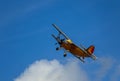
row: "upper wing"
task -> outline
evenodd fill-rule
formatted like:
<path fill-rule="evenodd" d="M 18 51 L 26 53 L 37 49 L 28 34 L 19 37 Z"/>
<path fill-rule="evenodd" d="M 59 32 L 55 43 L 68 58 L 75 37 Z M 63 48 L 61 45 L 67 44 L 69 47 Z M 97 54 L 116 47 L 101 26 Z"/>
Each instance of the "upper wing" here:
<path fill-rule="evenodd" d="M 54 28 L 55 27 L 57 31 L 61 34 L 67 39 L 69 39 L 69 37 L 63 32 L 54 24 L 52 24 Z"/>

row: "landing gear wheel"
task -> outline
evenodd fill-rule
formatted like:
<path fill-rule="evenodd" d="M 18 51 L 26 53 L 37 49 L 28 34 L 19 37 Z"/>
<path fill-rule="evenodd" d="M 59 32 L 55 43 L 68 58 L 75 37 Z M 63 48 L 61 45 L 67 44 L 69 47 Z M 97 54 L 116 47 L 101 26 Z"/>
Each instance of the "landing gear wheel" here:
<path fill-rule="evenodd" d="M 57 47 L 56 50 L 59 50 L 59 47 Z"/>
<path fill-rule="evenodd" d="M 62 55 L 65 57 L 68 55 L 66 54 Z"/>

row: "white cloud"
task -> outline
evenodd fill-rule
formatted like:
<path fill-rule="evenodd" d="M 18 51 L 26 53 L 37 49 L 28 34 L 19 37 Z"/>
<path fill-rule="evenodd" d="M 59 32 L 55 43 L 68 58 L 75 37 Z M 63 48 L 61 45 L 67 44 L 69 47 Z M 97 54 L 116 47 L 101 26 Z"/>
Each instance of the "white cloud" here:
<path fill-rule="evenodd" d="M 98 62 L 100 67 L 97 69 L 95 74 L 96 76 L 95 81 L 102 81 L 107 75 L 110 71 L 115 61 L 113 58 L 107 57 L 103 57 L 99 58 Z"/>
<path fill-rule="evenodd" d="M 57 60 L 50 60 L 52 61 L 45 60 L 41 60 L 37 61 L 32 64 L 19 76 L 15 79 L 13 80 L 16 81 L 103 81 L 107 79 L 108 80 L 113 81 L 117 81 L 119 80 L 120 72 L 120 65 L 118 65 L 112 66 L 117 63 L 116 62 L 114 59 L 114 58 L 109 57 L 105 58 L 107 57 L 102 57 L 98 59 L 99 60 L 92 64 L 94 65 L 88 64 L 81 64 L 81 67 L 80 64 L 82 62 L 73 60 L 70 59 L 69 61 L 66 62 L 65 60 L 65 64 L 61 63 Z M 96 69 L 94 69 L 90 68 L 89 71 L 84 68 L 85 67 L 92 67 L 90 66 L 95 66 Z M 112 74 L 108 74 L 111 73 L 112 70 L 113 72 Z"/>
<path fill-rule="evenodd" d="M 65 64 L 61 64 L 59 61 L 55 60 L 50 61 L 46 60 L 39 60 L 41 61 L 37 61 L 29 66 L 21 75 L 14 80 L 15 81 L 88 81 L 88 77 L 85 71 L 79 67 L 79 66 L 78 62 L 73 62 L 69 61 Z"/>

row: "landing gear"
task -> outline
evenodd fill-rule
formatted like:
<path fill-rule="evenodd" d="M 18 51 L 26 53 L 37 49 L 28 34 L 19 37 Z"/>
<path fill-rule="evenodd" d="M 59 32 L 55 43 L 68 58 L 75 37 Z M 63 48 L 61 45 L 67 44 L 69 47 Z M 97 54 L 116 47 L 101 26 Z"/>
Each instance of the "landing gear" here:
<path fill-rule="evenodd" d="M 67 55 L 66 51 L 67 52 L 65 49 L 64 52 L 63 56 L 66 57 Z M 61 47 L 57 47 L 56 49 L 57 51 L 61 49 Z"/>
<path fill-rule="evenodd" d="M 56 50 L 59 50 L 59 47 L 57 47 Z"/>
<path fill-rule="evenodd" d="M 67 55 L 65 52 L 63 56 L 66 57 Z"/>
<path fill-rule="evenodd" d="M 67 55 L 67 51 L 65 49 L 64 52 L 63 56 L 66 57 Z"/>

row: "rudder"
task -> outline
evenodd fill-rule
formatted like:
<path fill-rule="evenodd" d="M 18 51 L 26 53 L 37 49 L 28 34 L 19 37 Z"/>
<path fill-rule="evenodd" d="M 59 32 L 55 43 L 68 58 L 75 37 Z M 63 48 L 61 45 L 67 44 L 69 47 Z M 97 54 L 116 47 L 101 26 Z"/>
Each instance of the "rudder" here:
<path fill-rule="evenodd" d="M 92 45 L 87 48 L 87 52 L 90 54 L 93 54 L 95 47 Z"/>

